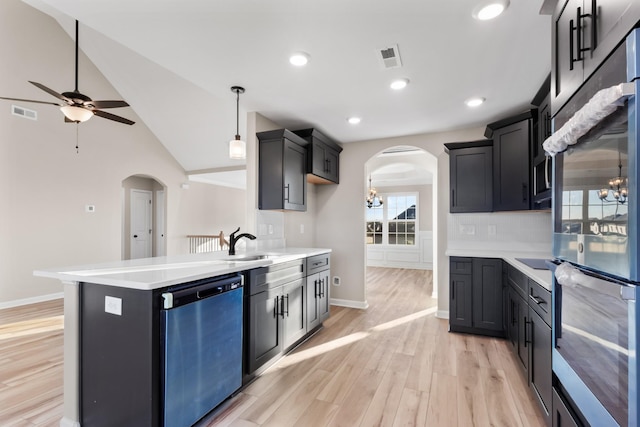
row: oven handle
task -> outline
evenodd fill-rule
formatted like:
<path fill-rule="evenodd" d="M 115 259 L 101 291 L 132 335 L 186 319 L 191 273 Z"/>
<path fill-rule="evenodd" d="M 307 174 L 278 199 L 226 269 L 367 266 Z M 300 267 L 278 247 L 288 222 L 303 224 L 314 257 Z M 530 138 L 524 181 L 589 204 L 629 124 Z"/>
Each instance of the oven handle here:
<path fill-rule="evenodd" d="M 636 301 L 636 286 L 631 285 L 595 274 L 590 272 L 586 273 L 574 267 L 567 263 L 563 263 L 556 268 L 555 273 L 556 279 L 561 286 L 576 287 L 585 287 L 607 295 L 627 301 Z"/>

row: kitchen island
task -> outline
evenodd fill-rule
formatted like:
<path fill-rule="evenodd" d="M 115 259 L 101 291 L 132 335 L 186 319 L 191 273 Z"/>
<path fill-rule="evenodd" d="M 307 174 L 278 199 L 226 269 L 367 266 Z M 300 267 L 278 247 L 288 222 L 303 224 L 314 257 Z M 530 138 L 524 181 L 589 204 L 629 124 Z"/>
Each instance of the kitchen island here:
<path fill-rule="evenodd" d="M 82 320 L 84 291 L 90 288 L 104 293 L 100 309 L 116 318 L 133 312 L 141 316 L 139 336 L 145 328 L 158 328 L 158 320 L 159 312 L 162 290 L 182 284 L 240 273 L 255 269 L 329 253 L 331 249 L 303 248 L 288 248 L 228 256 L 225 252 L 160 257 L 63 268 L 48 269 L 35 271 L 33 275 L 61 280 L 64 285 L 64 416 L 60 423 L 61 426 L 80 426 L 83 415 L 81 410 L 82 402 L 81 388 L 83 376 L 81 362 L 83 325 Z M 148 376 L 153 377 L 153 384 L 148 385 L 150 396 L 142 396 L 147 402 L 151 412 L 156 412 L 148 425 L 157 425 L 159 417 L 157 378 L 160 374 L 160 363 L 157 355 L 158 349 L 151 349 L 156 353 L 147 364 Z M 160 346 L 160 340 L 156 334 L 148 337 L 147 345 Z M 113 390 L 120 390 L 121 386 L 114 377 Z M 104 425 L 110 425 L 103 420 Z"/>

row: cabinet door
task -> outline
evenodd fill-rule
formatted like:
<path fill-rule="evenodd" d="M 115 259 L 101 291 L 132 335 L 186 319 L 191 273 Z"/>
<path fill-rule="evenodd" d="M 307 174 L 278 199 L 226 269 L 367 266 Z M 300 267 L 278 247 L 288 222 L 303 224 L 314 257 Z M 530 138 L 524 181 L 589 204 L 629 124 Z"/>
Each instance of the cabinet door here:
<path fill-rule="evenodd" d="M 307 283 L 307 330 L 310 331 L 316 327 L 321 323 L 320 308 L 320 298 L 321 292 L 320 273 L 314 274 L 306 277 Z"/>
<path fill-rule="evenodd" d="M 306 162 L 306 149 L 295 143 L 285 139 L 284 144 L 284 209 L 302 211 L 306 211 L 306 172 L 305 168 Z"/>
<path fill-rule="evenodd" d="M 553 391 L 552 403 L 553 411 L 552 427 L 578 427 L 579 425 L 575 418 L 573 416 L 564 402 L 555 389 Z"/>
<path fill-rule="evenodd" d="M 473 327 L 499 331 L 503 331 L 503 310 L 502 259 L 487 259 L 473 258 L 473 275 L 472 279 L 473 285 Z"/>
<path fill-rule="evenodd" d="M 530 209 L 530 126 L 531 120 L 527 119 L 496 130 L 493 135 L 494 144 L 493 149 L 494 164 L 493 173 L 493 198 L 495 211 L 505 211 L 526 210 Z"/>
<path fill-rule="evenodd" d="M 492 146 L 483 147 L 463 148 L 450 151 L 450 185 L 451 189 L 450 208 L 450 213 L 475 212 L 492 212 L 493 204 L 492 167 L 493 163 Z"/>
<path fill-rule="evenodd" d="M 577 52 L 578 44 L 578 37 L 580 37 L 580 44 L 582 44 L 582 32 L 577 35 L 576 22 L 578 8 L 582 6 L 583 0 L 560 0 L 553 16 L 552 39 L 553 52 L 552 61 L 551 98 L 553 116 L 562 106 L 583 82 L 583 62 L 578 60 Z"/>
<path fill-rule="evenodd" d="M 280 313 L 283 323 L 283 342 L 285 350 L 305 335 L 307 331 L 306 308 L 306 277 L 283 286 L 283 293 L 280 302 Z"/>
<path fill-rule="evenodd" d="M 529 329 L 528 325 L 529 323 L 528 304 L 519 294 L 515 294 L 514 297 L 516 321 L 517 321 L 517 336 L 516 355 L 528 378 L 529 362 L 529 350 L 528 348 L 530 344 Z"/>
<path fill-rule="evenodd" d="M 552 366 L 551 329 L 533 309 L 529 307 L 530 331 L 530 352 L 529 381 L 534 392 L 537 397 L 542 410 L 547 419 L 549 418 L 552 410 Z"/>
<path fill-rule="evenodd" d="M 280 329 L 280 308 L 281 288 L 277 288 L 253 295 L 249 299 L 249 308 L 250 312 L 248 318 L 250 319 L 248 345 L 248 373 L 252 373 L 278 355 L 283 351 L 282 339 Z"/>
<path fill-rule="evenodd" d="M 590 49 L 585 52 L 584 68 L 585 81 L 607 57 L 619 43 L 623 41 L 628 33 L 640 19 L 640 2 L 636 0 L 585 0 L 582 13 L 590 16 L 583 18 L 584 35 L 584 47 Z"/>
<path fill-rule="evenodd" d="M 329 318 L 330 314 L 330 270 L 326 270 L 320 273 L 320 296 L 318 300 L 320 319 L 321 322 Z"/>
<path fill-rule="evenodd" d="M 449 310 L 450 314 L 450 325 L 470 327 L 472 326 L 472 276 L 468 275 L 450 274 L 450 306 Z"/>
<path fill-rule="evenodd" d="M 326 175 L 326 179 L 339 184 L 339 153 L 329 147 L 325 151 L 325 159 Z"/>

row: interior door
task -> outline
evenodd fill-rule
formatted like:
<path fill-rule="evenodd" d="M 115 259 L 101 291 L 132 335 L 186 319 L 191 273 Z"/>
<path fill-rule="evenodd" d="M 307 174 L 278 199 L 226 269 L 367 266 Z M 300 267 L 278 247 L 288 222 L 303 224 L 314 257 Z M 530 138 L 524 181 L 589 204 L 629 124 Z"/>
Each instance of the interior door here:
<path fill-rule="evenodd" d="M 132 189 L 130 205 L 131 207 L 130 218 L 131 222 L 130 231 L 130 259 L 152 257 L 152 226 L 152 191 Z"/>

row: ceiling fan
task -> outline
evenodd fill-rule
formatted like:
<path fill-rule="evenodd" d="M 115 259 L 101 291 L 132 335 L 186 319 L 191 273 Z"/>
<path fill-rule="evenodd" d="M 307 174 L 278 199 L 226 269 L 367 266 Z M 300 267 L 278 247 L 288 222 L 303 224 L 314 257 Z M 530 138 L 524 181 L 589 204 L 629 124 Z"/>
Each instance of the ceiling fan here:
<path fill-rule="evenodd" d="M 117 108 L 130 106 L 128 103 L 122 100 L 104 100 L 100 101 L 94 100 L 78 91 L 78 22 L 76 19 L 75 28 L 76 35 L 75 40 L 75 91 L 59 93 L 37 82 L 29 81 L 33 85 L 59 99 L 62 102 L 50 102 L 34 100 L 14 98 L 0 97 L 0 99 L 54 105 L 59 106 L 65 117 L 65 122 L 71 122 L 76 123 L 88 121 L 93 115 L 132 126 L 135 122 L 117 115 L 103 111 L 101 109 Z"/>

